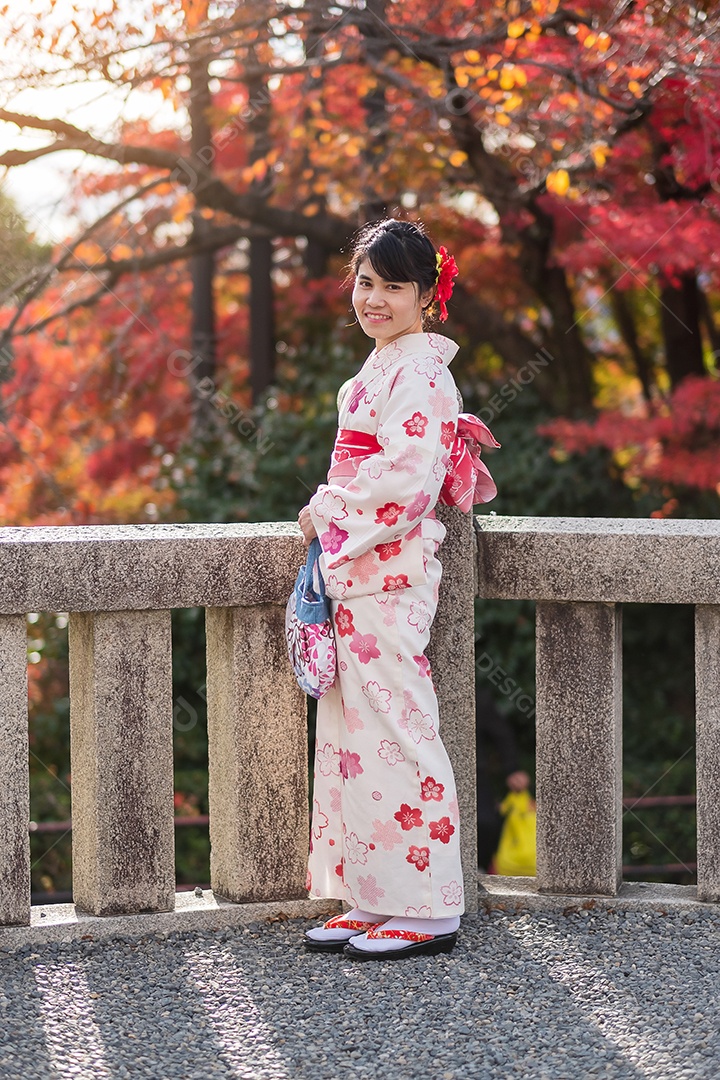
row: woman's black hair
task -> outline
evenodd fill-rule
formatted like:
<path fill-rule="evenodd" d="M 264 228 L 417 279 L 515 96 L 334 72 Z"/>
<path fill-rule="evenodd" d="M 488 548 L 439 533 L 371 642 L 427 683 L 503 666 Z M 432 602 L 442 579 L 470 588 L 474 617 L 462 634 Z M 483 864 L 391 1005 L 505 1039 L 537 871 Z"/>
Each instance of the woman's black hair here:
<path fill-rule="evenodd" d="M 414 282 L 418 287 L 418 295 L 434 290 L 437 279 L 436 249 L 420 224 L 393 218 L 365 225 L 353 242 L 350 264 L 351 274 L 357 275 L 360 264 L 367 259 L 375 272 L 386 281 L 399 282 Z"/>

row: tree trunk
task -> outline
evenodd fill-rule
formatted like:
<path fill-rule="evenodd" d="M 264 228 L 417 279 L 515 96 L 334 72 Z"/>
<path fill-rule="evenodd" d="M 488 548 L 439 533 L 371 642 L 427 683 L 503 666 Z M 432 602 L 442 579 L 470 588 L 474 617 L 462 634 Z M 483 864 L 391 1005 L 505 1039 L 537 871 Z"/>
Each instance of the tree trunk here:
<path fill-rule="evenodd" d="M 250 313 L 250 377 L 252 400 L 256 404 L 274 380 L 275 364 L 274 310 L 272 277 L 273 251 L 271 239 L 261 237 L 250 240 L 250 291 L 249 295 Z"/>
<path fill-rule="evenodd" d="M 454 327 L 459 326 L 469 337 L 471 346 L 487 342 L 507 364 L 506 374 L 511 378 L 519 376 L 521 385 L 525 386 L 532 382 L 539 399 L 550 408 L 555 408 L 556 388 L 555 383 L 556 379 L 550 354 L 526 335 L 513 323 L 505 318 L 501 311 L 469 292 L 460 282 L 456 282 L 453 294 L 452 310 L 448 327 L 451 336 L 455 336 Z"/>
<path fill-rule="evenodd" d="M 707 374 L 704 366 L 700 325 L 701 305 L 696 276 L 692 274 L 682 275 L 680 286 L 668 285 L 662 286 L 660 294 L 661 308 L 660 313 L 667 371 L 673 388 L 688 375 L 698 375 L 703 376 Z"/>
<path fill-rule="evenodd" d="M 250 340 L 250 377 L 252 400 L 256 404 L 275 378 L 275 337 L 272 268 L 273 264 L 273 252 L 272 237 L 253 236 L 249 243 L 250 285 L 249 308 Z M 263 77 L 246 80 L 249 102 L 262 103 L 253 108 L 247 125 L 253 139 L 249 157 L 251 163 L 263 158 L 270 151 L 270 98 Z M 251 188 L 252 194 L 267 200 L 272 190 L 272 173 L 268 170 L 264 177 L 253 181 Z M 250 55 L 254 59 L 254 50 Z"/>
<path fill-rule="evenodd" d="M 711 309 L 705 292 L 698 285 L 698 289 L 700 304 L 700 314 L 701 322 L 704 327 L 710 347 L 712 352 L 714 364 L 717 367 L 720 363 L 720 334 Z"/>
<path fill-rule="evenodd" d="M 367 136 L 362 154 L 367 176 L 360 214 L 360 224 L 386 218 L 388 214 L 386 194 L 382 192 L 376 169 L 386 152 L 388 123 L 386 94 L 384 87 L 378 83 L 361 99 L 366 115 Z M 367 0 L 366 9 L 374 18 L 368 25 L 369 31 L 386 26 L 386 0 Z M 365 53 L 376 62 L 382 61 L 388 49 L 387 40 L 377 39 L 365 30 Z"/>
<path fill-rule="evenodd" d="M 663 338 L 666 366 L 672 387 L 676 387 L 682 379 L 691 374 L 703 376 L 706 372 L 703 360 L 701 328 L 702 307 L 700 291 L 695 273 L 688 273 L 680 276 L 680 285 L 674 285 L 660 279 L 660 324 Z M 655 156 L 655 166 L 653 170 L 658 197 L 664 202 L 670 200 L 685 203 L 689 196 L 693 199 L 693 194 L 677 178 L 674 167 L 666 158 L 671 146 L 650 126 L 651 139 L 654 133 L 653 149 Z"/>
<path fill-rule="evenodd" d="M 192 433 L 194 438 L 201 439 L 211 433 L 216 425 L 216 418 L 210 400 L 213 391 L 201 393 L 197 392 L 197 384 L 204 380 L 205 388 L 216 381 L 216 341 L 214 295 L 215 256 L 211 252 L 190 256 L 189 267 L 192 286 L 191 307 L 191 346 L 193 365 L 190 377 L 193 391 Z M 211 158 L 212 134 L 209 118 L 211 103 L 208 75 L 208 59 L 204 58 L 191 59 L 189 67 L 190 83 L 189 113 L 191 126 L 190 155 L 193 161 L 208 169 Z M 197 207 L 192 211 L 192 241 L 202 240 L 208 224 Z"/>
<path fill-rule="evenodd" d="M 587 415 L 593 411 L 593 398 L 592 355 L 586 346 L 582 335 L 573 297 L 564 269 L 551 263 L 551 249 L 554 226 L 551 219 L 535 207 L 536 224 L 523 230 L 520 235 L 521 247 L 519 262 L 523 277 L 547 309 L 551 317 L 550 325 L 545 329 L 545 347 L 552 357 L 552 375 L 555 387 L 554 406 L 561 414 L 572 416 Z"/>
<path fill-rule="evenodd" d="M 323 0 L 306 0 L 305 7 L 310 15 L 305 43 L 305 56 L 307 60 L 314 59 L 319 62 L 322 58 L 327 35 L 323 19 L 325 6 Z M 328 272 L 329 252 L 327 247 L 319 243 L 311 237 L 307 237 L 303 260 L 306 272 L 310 280 L 326 276 Z M 323 86 L 323 76 L 321 71 L 314 75 L 310 71 L 306 77 L 306 85 L 309 93 Z M 304 153 L 303 171 L 311 165 L 308 145 Z M 326 199 L 319 197 L 317 201 L 320 207 L 318 213 L 323 214 L 326 209 Z M 306 108 L 304 114 L 306 120 L 310 115 L 310 109 Z"/>
<path fill-rule="evenodd" d="M 593 412 L 592 355 L 585 344 L 570 287 L 564 269 L 552 263 L 554 228 L 552 216 L 542 210 L 537 201 L 521 190 L 519 178 L 508 161 L 487 151 L 483 138 L 483 122 L 472 102 L 460 88 L 456 87 L 457 101 L 451 109 L 451 125 L 458 147 L 467 154 L 468 164 L 477 178 L 479 189 L 493 206 L 499 216 L 504 242 L 519 249 L 518 266 L 523 279 L 550 315 L 550 327 L 540 329 L 544 336 L 543 346 L 552 357 L 551 368 L 544 382 L 552 391 L 554 410 L 569 416 L 587 415 Z M 518 228 L 516 224 L 521 209 L 533 216 L 531 225 Z"/>
<path fill-rule="evenodd" d="M 554 365 L 558 380 L 558 403 L 562 411 L 571 416 L 587 414 L 593 412 L 593 396 L 592 355 L 586 346 L 580 330 L 577 312 L 565 272 L 560 267 L 545 267 L 544 282 L 536 284 L 536 291 L 551 312 L 552 323 L 546 334 L 547 348 L 554 359 Z"/>
<path fill-rule="evenodd" d="M 14 368 L 13 363 L 14 355 L 11 341 L 4 341 L 2 335 L 0 335 L 0 425 L 7 424 L 9 418 L 7 412 L 6 403 L 3 396 L 3 383 L 10 381 L 14 374 Z"/>
<path fill-rule="evenodd" d="M 622 339 L 632 359 L 641 384 L 644 398 L 649 404 L 652 400 L 652 392 L 654 381 L 651 363 L 641 348 L 633 315 L 624 292 L 615 288 L 610 284 L 609 289 L 609 295 L 615 320 Z"/>

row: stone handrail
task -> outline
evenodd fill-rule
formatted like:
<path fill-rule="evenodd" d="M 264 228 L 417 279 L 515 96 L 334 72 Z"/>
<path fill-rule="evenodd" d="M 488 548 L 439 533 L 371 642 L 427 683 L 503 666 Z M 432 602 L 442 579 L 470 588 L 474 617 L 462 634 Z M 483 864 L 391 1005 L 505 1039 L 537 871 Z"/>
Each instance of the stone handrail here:
<path fill-rule="evenodd" d="M 285 604 L 305 553 L 296 524 L 154 525 L 0 528 L 0 925 L 28 924 L 30 913 L 27 639 L 26 612 L 68 611 L 72 796 L 73 896 L 77 908 L 95 916 L 172 910 L 175 896 L 172 734 L 173 724 L 171 608 L 203 606 L 206 614 L 211 884 L 215 894 L 237 902 L 290 900 L 305 897 L 308 827 L 307 701 L 297 686 L 287 658 L 284 631 Z M 432 655 L 443 713 L 448 716 L 446 742 L 460 772 L 459 800 L 467 822 L 463 852 L 470 881 L 469 906 L 476 905 L 474 805 L 473 548 L 471 518 L 448 510 L 447 564 Z"/>
<path fill-rule="evenodd" d="M 622 602 L 695 604 L 697 843 L 698 899 L 720 901 L 720 521 L 702 520 L 501 517 L 485 516 L 476 520 L 479 595 L 489 598 L 536 600 L 536 784 L 538 815 L 537 889 L 552 893 L 616 895 L 621 878 L 622 764 Z"/>
<path fill-rule="evenodd" d="M 306 704 L 288 666 L 284 640 L 284 606 L 304 551 L 294 523 L 240 525 L 151 525 L 0 528 L 0 887 L 0 925 L 28 923 L 30 910 L 27 648 L 27 611 L 69 611 L 70 698 L 74 900 L 79 909 L 98 915 L 171 910 L 174 900 L 171 637 L 170 609 L 200 605 L 206 610 L 211 886 L 233 902 L 303 898 L 308 830 Z M 537 705 L 538 888 L 545 892 L 615 895 L 621 866 L 621 601 L 697 604 L 698 896 L 707 900 L 720 898 L 720 522 L 480 517 L 440 508 L 448 533 L 442 552 L 444 572 L 429 654 L 439 697 L 443 737 L 455 769 L 460 803 L 468 909 L 475 908 L 474 596 L 537 600 Z"/>

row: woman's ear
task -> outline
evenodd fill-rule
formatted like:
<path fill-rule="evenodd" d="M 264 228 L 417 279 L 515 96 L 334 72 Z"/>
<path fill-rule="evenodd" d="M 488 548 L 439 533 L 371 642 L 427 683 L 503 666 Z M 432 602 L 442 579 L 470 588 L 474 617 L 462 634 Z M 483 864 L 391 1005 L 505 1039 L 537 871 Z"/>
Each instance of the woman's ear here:
<path fill-rule="evenodd" d="M 428 290 L 422 294 L 421 299 L 421 307 L 423 311 L 426 311 L 432 304 L 435 293 L 435 288 Z"/>

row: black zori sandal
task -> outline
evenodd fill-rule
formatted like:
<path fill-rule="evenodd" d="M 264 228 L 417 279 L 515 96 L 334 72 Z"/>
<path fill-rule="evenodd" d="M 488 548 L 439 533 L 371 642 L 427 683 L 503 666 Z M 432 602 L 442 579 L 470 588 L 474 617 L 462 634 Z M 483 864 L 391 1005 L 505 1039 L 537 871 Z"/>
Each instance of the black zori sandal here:
<path fill-rule="evenodd" d="M 395 939 L 409 943 L 397 949 L 382 951 L 371 951 L 357 947 L 350 941 L 343 947 L 343 954 L 350 959 L 364 961 L 397 960 L 413 956 L 430 956 L 452 952 L 457 940 L 457 932 L 440 935 L 430 935 L 402 930 L 378 930 L 368 932 L 366 936 L 371 939 Z"/>

